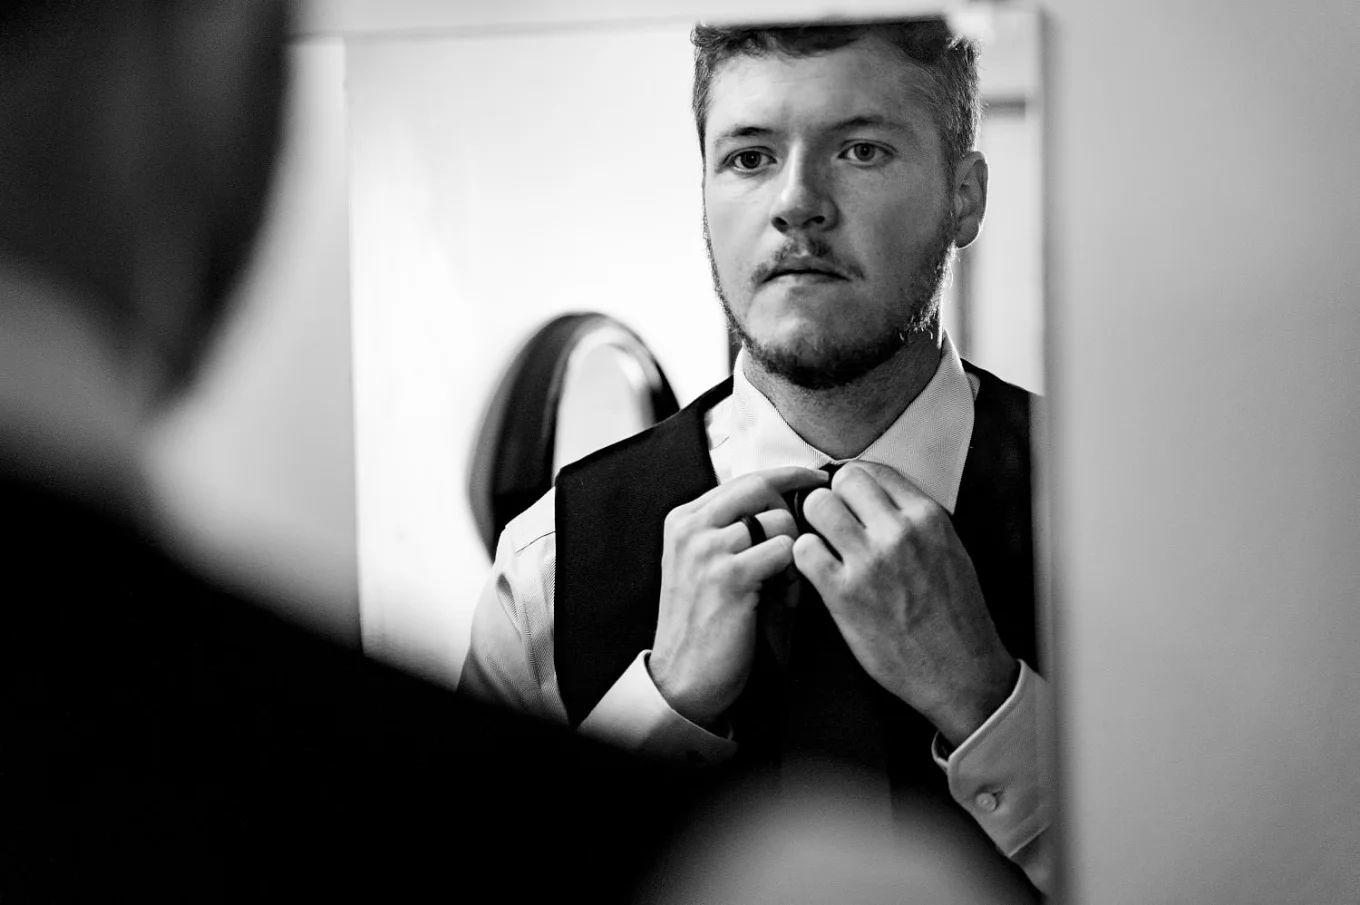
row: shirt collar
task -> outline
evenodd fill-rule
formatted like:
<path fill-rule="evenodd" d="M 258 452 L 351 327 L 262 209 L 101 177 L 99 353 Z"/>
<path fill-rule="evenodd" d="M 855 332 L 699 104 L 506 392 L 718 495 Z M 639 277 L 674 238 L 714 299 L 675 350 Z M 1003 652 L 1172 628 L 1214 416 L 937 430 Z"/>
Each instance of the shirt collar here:
<path fill-rule="evenodd" d="M 941 361 L 930 382 L 886 431 L 855 459 L 885 465 L 904 475 L 952 514 L 956 501 L 973 425 L 973 397 L 971 385 L 947 333 L 943 337 Z M 770 401 L 744 375 L 745 350 L 738 354 L 729 411 L 729 426 L 721 450 L 730 468 L 730 477 L 779 466 L 794 465 L 817 468 L 834 460 L 805 441 L 784 421 Z"/>

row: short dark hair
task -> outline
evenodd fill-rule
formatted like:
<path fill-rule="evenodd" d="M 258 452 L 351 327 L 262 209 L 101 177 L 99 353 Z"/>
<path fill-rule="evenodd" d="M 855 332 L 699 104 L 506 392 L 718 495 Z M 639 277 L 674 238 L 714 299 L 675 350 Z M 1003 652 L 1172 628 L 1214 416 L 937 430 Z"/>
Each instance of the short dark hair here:
<path fill-rule="evenodd" d="M 921 19 L 847 23 L 825 23 L 782 26 L 696 26 L 690 36 L 695 49 L 695 69 L 692 104 L 702 155 L 712 83 L 722 63 L 739 56 L 761 57 L 772 54 L 794 57 L 810 56 L 835 50 L 872 35 L 881 39 L 901 53 L 904 60 L 914 65 L 929 78 L 931 112 L 940 135 L 945 166 L 951 166 L 973 149 L 980 113 L 977 66 L 978 47 L 971 39 L 955 34 L 943 18 L 934 17 Z"/>

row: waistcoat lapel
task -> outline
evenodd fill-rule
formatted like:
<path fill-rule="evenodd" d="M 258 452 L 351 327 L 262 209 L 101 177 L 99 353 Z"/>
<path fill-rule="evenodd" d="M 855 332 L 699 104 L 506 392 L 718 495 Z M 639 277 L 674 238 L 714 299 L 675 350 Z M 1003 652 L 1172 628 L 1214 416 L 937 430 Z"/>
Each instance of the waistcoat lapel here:
<path fill-rule="evenodd" d="M 559 688 L 572 726 L 579 725 L 641 650 L 652 648 L 659 609 L 664 518 L 672 508 L 693 500 L 717 485 L 709 454 L 703 414 L 731 392 L 732 380 L 728 378 L 672 417 L 645 431 L 564 467 L 557 477 L 555 501 L 557 548 L 554 618 L 554 651 Z"/>

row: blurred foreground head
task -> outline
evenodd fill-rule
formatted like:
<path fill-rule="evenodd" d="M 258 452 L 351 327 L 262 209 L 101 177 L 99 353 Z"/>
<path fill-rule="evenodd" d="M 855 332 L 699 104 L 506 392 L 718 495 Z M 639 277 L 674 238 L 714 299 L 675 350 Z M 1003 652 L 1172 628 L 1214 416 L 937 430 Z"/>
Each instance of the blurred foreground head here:
<path fill-rule="evenodd" d="M 152 401 L 183 389 L 220 317 L 229 288 L 249 254 L 264 205 L 277 144 L 284 73 L 283 42 L 289 8 L 286 3 L 239 0 L 12 0 L 0 5 L 0 273 L 16 271 L 52 287 L 115 354 L 119 369 Z M 14 318 L 12 296 L 1 313 Z"/>
<path fill-rule="evenodd" d="M 963 828 L 967 818 L 957 809 L 926 797 L 903 798 L 887 832 L 881 805 L 867 789 L 866 778 L 853 769 L 825 766 L 773 795 L 770 785 L 757 781 L 726 790 L 721 807 L 696 807 L 697 817 L 660 864 L 638 900 L 669 905 L 912 905 L 1034 905 L 1038 896 L 1018 874 L 1000 865 L 992 849 Z"/>

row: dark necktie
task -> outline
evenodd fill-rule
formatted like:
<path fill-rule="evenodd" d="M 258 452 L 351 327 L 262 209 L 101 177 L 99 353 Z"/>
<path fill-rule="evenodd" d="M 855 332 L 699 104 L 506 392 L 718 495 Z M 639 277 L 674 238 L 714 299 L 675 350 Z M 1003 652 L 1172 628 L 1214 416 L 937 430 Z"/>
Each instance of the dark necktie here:
<path fill-rule="evenodd" d="M 791 569 L 788 577 L 770 583 L 762 595 L 759 616 L 763 637 L 768 646 L 764 668 L 757 664 L 761 689 L 756 693 L 762 707 L 778 709 L 778 719 L 766 723 L 778 734 L 776 759 L 787 765 L 802 759 L 848 761 L 878 776 L 886 776 L 888 747 L 886 735 L 887 693 L 862 670 L 812 583 Z M 806 521 L 801 508 L 806 494 L 800 491 L 789 501 L 800 531 L 815 531 Z M 840 465 L 833 463 L 823 468 L 832 475 Z"/>
<path fill-rule="evenodd" d="M 788 672 L 800 601 L 806 597 L 815 597 L 816 593 L 791 564 L 785 573 L 767 582 L 762 592 L 758 613 L 758 621 L 765 641 L 781 676 Z M 786 497 L 786 502 L 795 519 L 799 535 L 812 530 L 804 517 L 803 506 L 808 491 L 798 491 Z M 829 463 L 821 467 L 830 477 L 840 468 L 840 463 Z"/>

